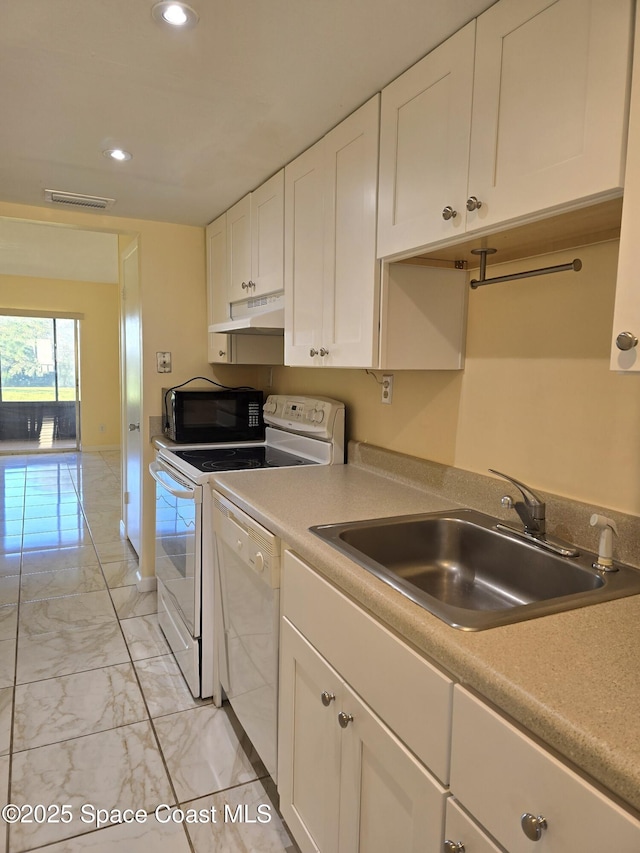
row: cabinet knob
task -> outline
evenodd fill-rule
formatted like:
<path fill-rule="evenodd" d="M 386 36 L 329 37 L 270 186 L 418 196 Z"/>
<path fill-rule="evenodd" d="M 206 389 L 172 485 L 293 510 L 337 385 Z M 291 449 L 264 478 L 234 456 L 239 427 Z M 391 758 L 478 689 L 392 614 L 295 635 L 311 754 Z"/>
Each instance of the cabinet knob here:
<path fill-rule="evenodd" d="M 247 287 L 250 289 L 255 289 L 256 285 L 251 279 L 248 283 Z"/>
<path fill-rule="evenodd" d="M 250 284 L 246 282 L 243 281 L 241 284 L 242 289 L 244 290 L 249 288 Z"/>
<path fill-rule="evenodd" d="M 331 703 L 331 702 L 335 700 L 335 694 L 331 693 L 327 691 L 323 691 L 321 695 L 321 699 L 324 706 L 328 707 Z"/>
<path fill-rule="evenodd" d="M 318 355 L 318 350 L 314 348 L 311 348 L 309 352 L 310 357 L 314 357 L 314 356 Z"/>
<path fill-rule="evenodd" d="M 329 351 L 323 347 L 322 346 L 319 352 L 320 356 L 324 357 L 325 356 L 329 354 Z"/>
<path fill-rule="evenodd" d="M 222 357 L 225 355 L 225 351 L 221 350 L 219 350 L 219 356 Z"/>
<path fill-rule="evenodd" d="M 478 198 L 474 196 L 470 196 L 467 200 L 466 205 L 467 210 L 472 211 L 476 210 L 482 207 L 482 202 L 478 200 Z"/>
<path fill-rule="evenodd" d="M 625 351 L 630 350 L 638 344 L 638 338 L 631 332 L 627 331 L 623 331 L 616 337 L 616 345 L 620 350 Z"/>
<path fill-rule="evenodd" d="M 449 840 L 445 840 L 443 847 L 444 853 L 465 853 L 465 848 L 463 842 L 456 842 Z"/>
<path fill-rule="evenodd" d="M 140 424 L 138 423 L 129 423 L 128 428 L 129 431 L 132 432 L 136 431 L 140 431 Z"/>
<path fill-rule="evenodd" d="M 533 841 L 538 841 L 542 836 L 543 831 L 547 829 L 547 820 L 541 815 L 536 816 L 530 813 L 524 813 L 521 817 L 521 826 L 523 831 L 527 838 Z"/>
<path fill-rule="evenodd" d="M 443 209 L 442 213 L 442 217 L 445 221 L 449 221 L 457 216 L 457 211 L 449 205 Z"/>
<path fill-rule="evenodd" d="M 350 722 L 354 720 L 354 716 L 343 711 L 338 714 L 338 721 L 340 726 L 344 729 L 346 729 Z"/>

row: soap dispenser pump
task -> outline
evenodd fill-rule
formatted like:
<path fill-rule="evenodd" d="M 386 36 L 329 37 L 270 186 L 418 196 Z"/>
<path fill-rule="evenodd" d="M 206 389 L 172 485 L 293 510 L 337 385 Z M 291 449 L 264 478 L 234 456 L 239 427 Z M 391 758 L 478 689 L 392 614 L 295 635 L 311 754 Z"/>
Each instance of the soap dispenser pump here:
<path fill-rule="evenodd" d="M 594 568 L 600 571 L 609 572 L 617 570 L 613 563 L 613 534 L 617 535 L 617 528 L 615 522 L 611 519 L 602 515 L 597 514 L 593 514 L 590 519 L 590 525 L 600 530 L 600 536 L 597 560 L 592 564 Z"/>

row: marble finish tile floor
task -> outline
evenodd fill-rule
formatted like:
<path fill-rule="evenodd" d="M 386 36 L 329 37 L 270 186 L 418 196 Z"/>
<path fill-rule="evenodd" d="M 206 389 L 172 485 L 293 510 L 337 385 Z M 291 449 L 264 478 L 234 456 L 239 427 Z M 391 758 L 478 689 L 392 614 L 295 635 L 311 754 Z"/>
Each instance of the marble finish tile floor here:
<path fill-rule="evenodd" d="M 299 853 L 278 813 L 275 787 L 229 707 L 215 708 L 210 700 L 194 700 L 173 660 L 157 622 L 155 593 L 137 593 L 137 557 L 120 532 L 120 453 L 67 453 L 0 456 L 0 807 L 10 804 L 0 818 L 0 853 L 75 853 L 79 851 L 140 853 L 152 849 L 158 853 Z"/>

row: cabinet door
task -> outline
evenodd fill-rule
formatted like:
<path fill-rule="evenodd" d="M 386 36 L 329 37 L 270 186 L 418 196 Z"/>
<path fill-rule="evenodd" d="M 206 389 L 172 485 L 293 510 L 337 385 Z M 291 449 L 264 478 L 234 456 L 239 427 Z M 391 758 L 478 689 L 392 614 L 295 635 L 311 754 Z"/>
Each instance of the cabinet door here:
<path fill-rule="evenodd" d="M 249 194 L 227 211 L 227 253 L 228 285 L 227 294 L 229 303 L 245 299 L 252 294 L 249 285 L 251 281 L 251 195 Z"/>
<path fill-rule="evenodd" d="M 321 346 L 323 268 L 323 159 L 322 139 L 285 168 L 285 364 L 295 366 L 311 366 L 323 363 L 318 353 Z"/>
<path fill-rule="evenodd" d="M 228 319 L 229 315 L 229 304 L 227 292 L 227 272 L 226 213 L 206 227 L 206 261 L 208 325 Z M 213 363 L 227 363 L 230 359 L 230 342 L 227 336 L 222 334 L 208 333 L 208 362 Z"/>
<path fill-rule="evenodd" d="M 431 243 L 452 238 L 464 232 L 474 59 L 475 22 L 471 22 L 383 90 L 381 112 L 379 209 L 378 220 L 378 257 L 388 258 Z M 443 210 L 449 206 L 457 215 L 443 219 Z"/>
<path fill-rule="evenodd" d="M 284 242 L 283 226 L 284 212 L 284 171 L 283 169 L 251 194 L 251 280 L 254 286 L 250 290 L 248 295 L 253 296 L 282 290 L 284 285 L 283 278 L 283 264 Z"/>
<path fill-rule="evenodd" d="M 336 709 L 342 705 L 342 682 L 328 664 L 291 624 L 286 618 L 281 623 L 280 654 L 280 697 L 278 731 L 278 785 L 281 811 L 303 853 L 334 853 L 338 848 L 338 831 L 340 768 L 340 740 Z"/>
<path fill-rule="evenodd" d="M 581 200 L 620 192 L 623 178 L 632 6 L 631 0 L 508 0 L 496 4 L 477 19 L 471 146 L 468 189 L 483 205 L 467 216 L 467 231 L 551 209 L 574 205 Z"/>
<path fill-rule="evenodd" d="M 635 54 L 631 95 L 626 170 L 614 314 L 612 335 L 610 368 L 617 371 L 640 372 L 640 347 L 632 342 L 640 340 L 640 289 L 638 282 L 636 254 L 638 226 L 640 219 L 640 15 L 636 15 Z M 617 337 L 624 332 L 628 333 L 619 343 L 623 346 L 632 345 L 627 349 L 619 349 Z"/>
<path fill-rule="evenodd" d="M 447 793 L 392 733 L 347 686 L 341 703 L 334 710 L 335 726 L 339 713 L 347 714 L 346 727 L 341 730 L 342 750 L 339 853 L 386 853 L 396 850 L 406 853 L 419 853 L 442 850 L 445 801 Z"/>
<path fill-rule="evenodd" d="M 328 352 L 323 361 L 326 366 L 369 367 L 376 366 L 378 331 L 379 291 L 379 265 L 376 255 L 376 216 L 379 122 L 379 96 L 375 96 L 324 137 L 324 268 L 322 345 Z"/>

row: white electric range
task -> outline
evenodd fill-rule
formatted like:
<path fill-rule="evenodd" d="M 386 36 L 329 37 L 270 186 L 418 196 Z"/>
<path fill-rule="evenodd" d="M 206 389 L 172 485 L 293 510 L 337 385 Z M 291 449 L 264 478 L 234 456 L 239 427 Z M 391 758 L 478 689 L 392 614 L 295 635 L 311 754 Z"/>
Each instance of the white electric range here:
<path fill-rule="evenodd" d="M 158 620 L 193 696 L 204 698 L 213 697 L 214 703 L 220 704 L 222 698 L 217 653 L 219 634 L 216 629 L 216 613 L 221 620 L 220 584 L 216 577 L 216 547 L 213 526 L 213 502 L 211 485 L 215 486 L 215 473 L 243 470 L 335 464 L 344 463 L 345 408 L 343 404 L 330 398 L 283 395 L 270 395 L 264 404 L 265 442 L 178 445 L 164 438 L 156 439 L 157 455 L 149 470 L 156 483 L 156 553 L 155 564 L 158 589 Z"/>

